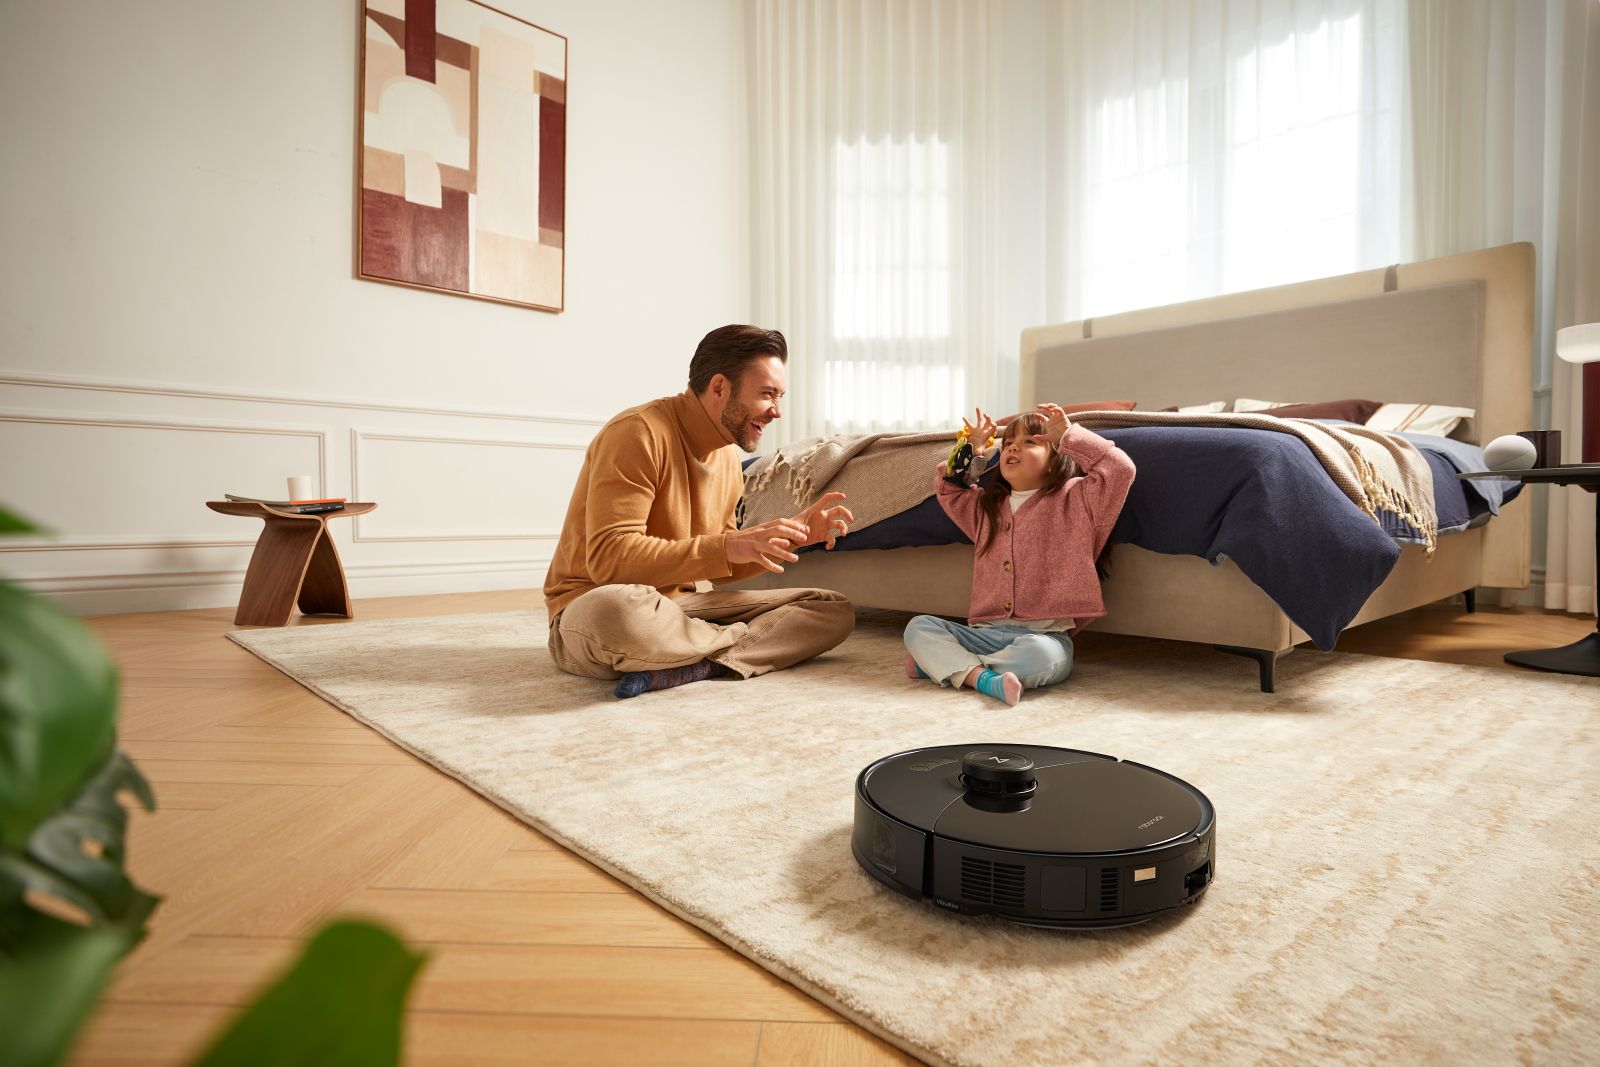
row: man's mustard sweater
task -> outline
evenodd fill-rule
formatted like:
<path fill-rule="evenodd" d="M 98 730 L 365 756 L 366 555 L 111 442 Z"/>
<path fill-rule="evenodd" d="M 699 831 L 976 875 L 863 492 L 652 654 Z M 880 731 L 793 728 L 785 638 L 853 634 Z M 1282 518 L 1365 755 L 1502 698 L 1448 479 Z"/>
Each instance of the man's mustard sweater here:
<path fill-rule="evenodd" d="M 737 451 L 690 390 L 624 411 L 601 428 L 587 450 L 544 587 L 550 618 L 586 591 L 607 584 L 646 584 L 669 596 L 694 591 L 696 581 L 746 578 L 763 571 L 759 564 L 729 565 L 724 544 L 726 534 L 736 531 L 735 510 L 744 485 Z"/>

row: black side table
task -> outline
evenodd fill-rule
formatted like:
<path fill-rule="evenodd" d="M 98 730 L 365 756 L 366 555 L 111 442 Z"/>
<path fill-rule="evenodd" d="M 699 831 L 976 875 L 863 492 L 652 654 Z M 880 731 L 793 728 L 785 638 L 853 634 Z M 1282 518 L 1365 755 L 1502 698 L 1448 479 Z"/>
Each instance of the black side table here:
<path fill-rule="evenodd" d="M 1600 464 L 1570 464 L 1556 467 L 1506 471 L 1481 472 L 1457 475 L 1461 480 L 1484 479 L 1498 479 L 1533 484 L 1577 485 L 1596 496 L 1596 552 L 1597 578 L 1600 578 Z M 1509 662 L 1546 671 L 1600 677 L 1600 619 L 1596 632 L 1570 645 L 1556 648 L 1518 651 L 1505 654 L 1504 659 Z"/>

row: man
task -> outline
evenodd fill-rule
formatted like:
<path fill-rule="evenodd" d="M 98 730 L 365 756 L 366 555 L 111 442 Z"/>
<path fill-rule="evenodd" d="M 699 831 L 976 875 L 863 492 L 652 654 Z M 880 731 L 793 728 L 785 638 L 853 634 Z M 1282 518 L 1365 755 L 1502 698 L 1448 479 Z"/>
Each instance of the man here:
<path fill-rule="evenodd" d="M 730 673 L 745 678 L 793 665 L 839 645 L 853 629 L 854 611 L 845 596 L 826 590 L 710 591 L 710 580 L 737 581 L 799 559 L 792 549 L 818 543 L 831 547 L 853 519 L 840 493 L 828 493 L 798 515 L 739 531 L 734 518 L 744 479 L 734 447 L 754 453 L 767 426 L 781 415 L 787 347 L 781 332 L 731 324 L 705 335 L 691 361 L 687 391 L 622 412 L 601 429 L 586 453 L 544 589 L 550 619 L 549 650 L 557 666 L 572 674 L 619 680 L 615 695 L 623 698 Z"/>

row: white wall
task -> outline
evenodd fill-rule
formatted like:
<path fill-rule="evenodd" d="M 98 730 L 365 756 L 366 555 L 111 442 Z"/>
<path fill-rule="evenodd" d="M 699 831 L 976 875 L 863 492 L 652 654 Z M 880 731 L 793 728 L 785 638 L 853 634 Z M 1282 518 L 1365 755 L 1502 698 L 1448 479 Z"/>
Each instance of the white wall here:
<path fill-rule="evenodd" d="M 495 6 L 569 37 L 566 311 L 559 315 L 354 279 L 359 1 L 70 0 L 7 7 L 0 63 L 0 501 L 53 527 L 54 541 L 0 541 L 0 571 L 86 611 L 145 610 L 233 603 L 259 524 L 210 514 L 202 504 L 227 492 L 277 496 L 288 473 L 320 474 L 326 492 L 380 501 L 370 518 L 333 522 L 355 596 L 539 585 L 585 441 L 617 409 L 681 389 L 695 342 L 712 326 L 749 318 L 744 15 L 738 0 L 496 0 Z"/>

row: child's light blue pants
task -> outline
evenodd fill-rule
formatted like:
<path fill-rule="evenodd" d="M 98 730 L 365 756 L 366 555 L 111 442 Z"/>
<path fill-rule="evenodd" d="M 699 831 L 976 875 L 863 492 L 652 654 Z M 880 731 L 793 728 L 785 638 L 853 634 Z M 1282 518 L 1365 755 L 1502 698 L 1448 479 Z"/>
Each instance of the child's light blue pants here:
<path fill-rule="evenodd" d="M 927 675 L 942 685 L 951 685 L 974 666 L 982 666 L 1000 673 L 1014 672 L 1027 690 L 1058 683 L 1070 674 L 1073 658 L 1073 643 L 1066 633 L 1043 633 L 1019 626 L 993 626 L 975 627 L 929 615 L 918 615 L 909 621 L 903 638 L 908 651 Z"/>

